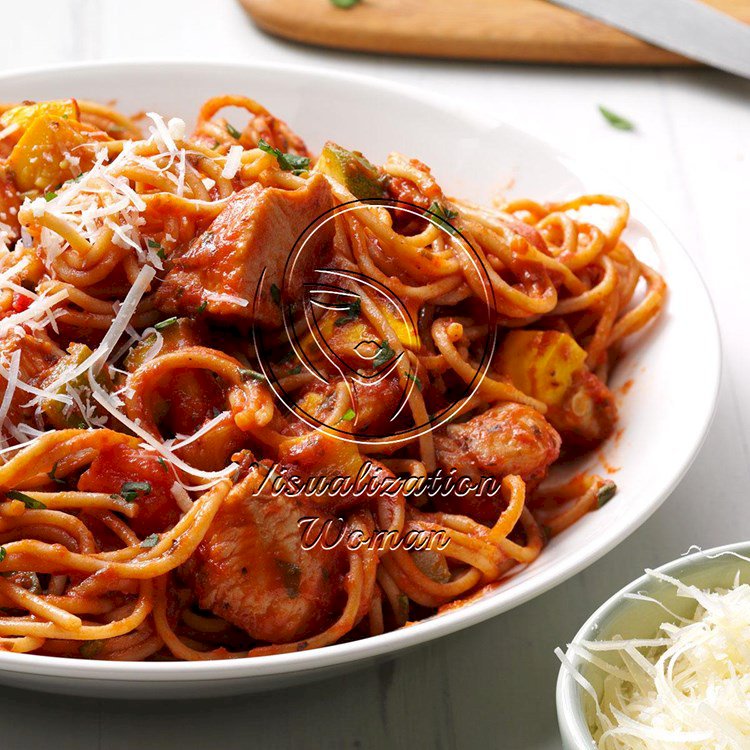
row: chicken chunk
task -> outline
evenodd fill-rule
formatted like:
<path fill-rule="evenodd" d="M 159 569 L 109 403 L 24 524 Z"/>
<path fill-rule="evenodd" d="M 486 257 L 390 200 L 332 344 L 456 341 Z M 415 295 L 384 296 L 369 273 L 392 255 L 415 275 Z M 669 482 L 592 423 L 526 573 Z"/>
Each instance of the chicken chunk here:
<path fill-rule="evenodd" d="M 538 411 L 528 406 L 509 401 L 495 406 L 462 424 L 451 425 L 434 435 L 438 463 L 445 472 L 455 468 L 458 476 L 468 476 L 476 483 L 483 477 L 502 477 L 512 474 L 520 475 L 527 483 L 533 486 L 539 483 L 546 475 L 549 467 L 559 456 L 561 440 L 557 432 Z M 483 522 L 492 523 L 501 511 L 499 495 L 491 496 L 471 495 L 442 497 L 437 504 L 445 511 L 462 513 Z"/>
<path fill-rule="evenodd" d="M 612 435 L 617 422 L 618 415 L 614 394 L 595 374 L 587 370 L 582 370 L 574 374 L 571 385 L 559 406 L 550 409 L 549 416 L 550 420 L 560 432 L 566 446 L 582 450 L 591 449 Z"/>
<path fill-rule="evenodd" d="M 280 325 L 281 319 L 278 292 L 282 287 L 285 265 L 297 241 L 310 224 L 332 208 L 333 200 L 328 181 L 321 175 L 313 175 L 302 188 L 290 190 L 253 185 L 236 194 L 207 230 L 190 244 L 182 255 L 171 258 L 174 264 L 156 295 L 156 305 L 165 313 L 195 314 L 196 310 L 204 309 L 206 314 L 220 318 L 253 322 L 266 326 Z M 312 233 L 293 275 L 284 291 L 290 300 L 301 296 L 303 282 L 318 263 L 324 262 L 330 252 L 333 229 L 330 221 Z M 262 294 L 256 299 L 256 288 L 265 271 Z"/>
<path fill-rule="evenodd" d="M 274 643 L 286 643 L 307 637 L 326 628 L 337 608 L 341 592 L 343 545 L 334 545 L 328 550 L 321 544 L 302 545 L 304 528 L 299 524 L 301 518 L 311 517 L 324 519 L 319 509 L 310 509 L 283 494 L 274 497 L 269 491 L 253 489 L 260 483 L 255 468 L 228 496 L 185 571 L 202 608 L 209 610 L 245 631 L 254 639 Z"/>
<path fill-rule="evenodd" d="M 549 465 L 557 459 L 561 443 L 559 435 L 539 412 L 528 406 L 507 401 L 496 406 L 462 424 L 449 425 L 442 434 L 436 433 L 435 440 L 438 461 L 444 469 L 456 468 L 461 474 L 477 479 L 483 476 L 501 477 L 510 474 L 520 475 L 526 482 L 537 483 L 546 475 Z"/>

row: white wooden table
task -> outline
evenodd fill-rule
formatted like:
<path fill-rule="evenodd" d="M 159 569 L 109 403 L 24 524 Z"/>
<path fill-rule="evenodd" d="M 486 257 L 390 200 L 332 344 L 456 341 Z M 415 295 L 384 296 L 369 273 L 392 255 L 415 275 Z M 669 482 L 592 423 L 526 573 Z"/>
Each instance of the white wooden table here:
<path fill-rule="evenodd" d="M 335 53 L 295 46 L 261 35 L 233 0 L 30 0 L 2 4 L 1 69 L 77 60 L 179 58 L 279 61 L 363 72 L 443 92 L 459 106 L 480 109 L 526 129 L 566 151 L 597 159 L 630 185 L 666 220 L 696 261 L 713 294 L 723 335 L 725 368 L 717 416 L 701 455 L 675 493 L 645 526 L 605 558 L 557 589 L 511 612 L 381 666 L 330 681 L 266 695 L 188 703 L 134 703 L 71 699 L 0 689 L 0 747 L 73 749 L 180 748 L 501 748 L 505 750 L 559 747 L 554 704 L 557 663 L 552 648 L 566 642 L 586 617 L 608 595 L 649 567 L 676 557 L 691 544 L 710 546 L 750 537 L 750 382 L 750 232 L 750 83 L 717 72 L 583 69 L 388 59 Z M 635 121 L 639 130 L 632 135 L 609 128 L 596 110 L 599 102 Z M 701 341 L 695 341 L 695 367 L 701 367 Z"/>

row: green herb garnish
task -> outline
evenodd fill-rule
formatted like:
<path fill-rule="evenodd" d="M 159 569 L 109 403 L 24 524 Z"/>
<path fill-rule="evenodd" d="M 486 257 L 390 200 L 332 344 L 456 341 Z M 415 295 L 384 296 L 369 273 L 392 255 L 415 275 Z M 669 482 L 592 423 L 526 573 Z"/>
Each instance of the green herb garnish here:
<path fill-rule="evenodd" d="M 66 484 L 65 480 L 61 478 L 56 476 L 57 467 L 60 461 L 56 461 L 53 466 L 50 472 L 48 472 L 48 476 L 50 479 L 52 481 L 59 484 Z"/>
<path fill-rule="evenodd" d="M 166 252 L 162 245 L 158 242 L 152 239 L 148 239 L 147 242 L 148 247 L 155 250 L 157 255 L 161 260 L 165 260 L 167 256 Z"/>
<path fill-rule="evenodd" d="M 285 153 L 272 146 L 262 138 L 258 141 L 258 148 L 267 153 L 275 156 L 278 164 L 282 170 L 291 172 L 296 175 L 298 175 L 308 170 L 310 165 L 310 158 L 293 154 Z"/>
<path fill-rule="evenodd" d="M 410 372 L 406 373 L 407 378 L 408 378 L 414 382 L 417 387 L 419 391 L 422 391 L 422 383 L 419 377 Z"/>
<path fill-rule="evenodd" d="M 123 483 L 119 494 L 126 502 L 134 502 L 140 492 L 145 495 L 151 494 L 152 489 L 151 484 L 146 481 L 130 481 Z"/>
<path fill-rule="evenodd" d="M 44 194 L 45 201 L 49 202 L 50 201 L 57 197 L 57 193 L 53 191 L 49 191 Z"/>
<path fill-rule="evenodd" d="M 226 123 L 226 129 L 230 136 L 238 140 L 241 138 L 241 133 L 234 127 L 230 123 Z"/>
<path fill-rule="evenodd" d="M 613 498 L 617 491 L 617 487 L 614 482 L 608 481 L 598 490 L 597 499 L 598 508 L 602 507 Z"/>
<path fill-rule="evenodd" d="M 154 330 L 160 331 L 165 329 L 177 323 L 178 319 L 176 316 L 174 316 L 154 324 Z"/>
<path fill-rule="evenodd" d="M 347 304 L 345 310 L 345 314 L 337 319 L 334 324 L 336 326 L 342 326 L 357 319 L 359 317 L 361 310 L 361 299 L 357 297 Z"/>
<path fill-rule="evenodd" d="M 395 352 L 386 340 L 383 340 L 379 346 L 378 351 L 374 357 L 372 362 L 375 367 L 379 367 L 385 364 L 391 360 L 395 354 Z"/>
<path fill-rule="evenodd" d="M 23 502 L 26 508 L 33 509 L 46 509 L 47 507 L 42 501 L 37 500 L 22 492 L 15 490 L 11 490 L 6 493 L 6 498 L 13 500 L 18 500 Z"/>
<path fill-rule="evenodd" d="M 298 365 L 291 369 L 288 374 L 291 375 L 296 375 L 301 373 L 302 369 L 301 365 Z"/>
<path fill-rule="evenodd" d="M 273 302 L 279 307 L 281 303 L 281 292 L 278 286 L 273 282 L 270 287 L 270 295 Z"/>
<path fill-rule="evenodd" d="M 343 9 L 349 9 L 353 7 L 358 4 L 361 0 L 330 0 L 331 4 L 338 8 Z"/>
<path fill-rule="evenodd" d="M 635 125 L 629 120 L 615 113 L 601 105 L 598 108 L 603 117 L 616 129 L 627 131 L 631 131 L 635 129 Z"/>
<path fill-rule="evenodd" d="M 255 381 L 262 382 L 266 381 L 266 377 L 260 372 L 253 370 L 249 368 L 241 368 L 239 372 L 241 377 L 243 381 Z"/>
<path fill-rule="evenodd" d="M 140 542 L 140 548 L 153 548 L 159 541 L 160 535 L 156 533 L 152 533 Z"/>
<path fill-rule="evenodd" d="M 196 309 L 195 315 L 199 315 L 203 313 L 206 310 L 208 302 L 204 300 Z"/>
<path fill-rule="evenodd" d="M 164 471 L 168 471 L 167 463 L 163 457 L 159 457 L 158 456 L 157 461 L 163 469 Z"/>
<path fill-rule="evenodd" d="M 353 421 L 356 417 L 356 413 L 353 408 L 349 408 L 342 417 L 340 421 Z"/>
<path fill-rule="evenodd" d="M 5 548 L 1 546 L 0 547 L 0 562 L 2 562 L 5 558 L 7 554 L 7 552 Z"/>
<path fill-rule="evenodd" d="M 458 236 L 458 231 L 448 222 L 458 216 L 458 212 L 452 210 L 435 201 L 430 206 L 428 211 L 425 215 L 428 220 L 435 224 L 453 236 Z"/>

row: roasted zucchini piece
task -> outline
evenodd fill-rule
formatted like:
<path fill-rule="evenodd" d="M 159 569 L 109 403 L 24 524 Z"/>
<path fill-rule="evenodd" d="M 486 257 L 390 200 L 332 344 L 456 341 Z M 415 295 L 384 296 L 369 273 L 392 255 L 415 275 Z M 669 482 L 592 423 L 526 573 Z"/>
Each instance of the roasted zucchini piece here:
<path fill-rule="evenodd" d="M 549 406 L 559 405 L 573 382 L 574 374 L 585 367 L 586 353 L 570 335 L 556 331 L 515 330 L 508 333 L 503 342 L 495 362 L 496 368 L 503 374 L 509 377 L 517 388 L 528 395 L 543 402 Z"/>
<path fill-rule="evenodd" d="M 331 177 L 338 182 L 342 184 L 356 197 L 360 199 L 382 199 L 386 197 L 385 176 L 358 151 L 350 151 L 330 141 L 325 144 L 316 165 L 316 170 Z"/>
<path fill-rule="evenodd" d="M 77 121 L 80 119 L 80 111 L 76 100 L 72 99 L 56 100 L 20 105 L 9 109 L 0 116 L 0 125 L 4 128 L 14 125 L 24 130 L 38 117 L 42 115 L 47 115 L 64 119 L 69 119 Z"/>
<path fill-rule="evenodd" d="M 77 428 L 84 429 L 88 426 L 87 422 L 78 405 L 74 402 L 72 406 L 50 398 L 43 401 L 41 407 L 45 415 L 53 427 L 57 429 Z M 40 387 L 43 389 L 54 382 L 65 371 L 82 363 L 86 358 L 92 354 L 92 350 L 86 345 L 74 343 L 68 347 L 68 354 L 62 357 L 58 361 L 47 373 Z M 82 374 L 69 383 L 57 389 L 56 393 L 61 396 L 68 393 L 70 389 L 76 391 L 82 404 L 87 408 L 90 404 L 91 410 L 90 416 L 101 417 L 105 415 L 91 398 L 89 385 L 86 372 Z M 104 368 L 96 378 L 97 382 L 108 391 L 112 389 L 112 383 Z"/>
<path fill-rule="evenodd" d="M 54 114 L 45 113 L 34 118 L 28 126 L 9 156 L 8 162 L 13 173 L 16 184 L 21 191 L 38 190 L 43 191 L 52 189 L 81 173 L 84 167 L 80 160 L 84 155 L 79 147 L 92 140 L 91 134 L 82 132 L 80 124 L 76 120 L 62 117 Z M 90 155 L 85 156 L 90 162 Z"/>

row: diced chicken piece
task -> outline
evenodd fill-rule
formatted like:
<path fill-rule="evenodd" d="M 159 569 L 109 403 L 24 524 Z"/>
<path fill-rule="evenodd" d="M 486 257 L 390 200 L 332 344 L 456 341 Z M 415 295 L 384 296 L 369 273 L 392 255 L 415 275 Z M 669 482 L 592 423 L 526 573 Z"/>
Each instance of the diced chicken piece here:
<path fill-rule="evenodd" d="M 454 467 L 462 474 L 476 479 L 482 476 L 500 477 L 511 474 L 518 474 L 527 482 L 537 483 L 546 475 L 549 465 L 558 458 L 561 441 L 556 431 L 538 411 L 528 406 L 512 402 L 506 402 L 495 406 L 464 423 L 447 426 L 442 434 L 436 432 L 435 439 L 438 461 L 446 470 Z"/>
<path fill-rule="evenodd" d="M 587 370 L 582 370 L 574 374 L 571 385 L 560 405 L 549 410 L 549 419 L 560 432 L 566 447 L 571 446 L 581 449 L 590 449 L 609 437 L 613 432 L 617 422 L 618 414 L 614 396 L 611 390 L 593 373 Z"/>
<path fill-rule="evenodd" d="M 285 643 L 308 637 L 326 628 L 339 604 L 343 566 L 343 545 L 332 545 L 332 550 L 310 542 L 303 547 L 304 528 L 297 522 L 306 517 L 325 518 L 319 509 L 311 509 L 282 494 L 274 498 L 270 492 L 254 490 L 260 481 L 254 468 L 244 481 L 235 486 L 218 512 L 200 546 L 184 569 L 202 608 L 209 610 L 245 631 L 254 639 L 275 643 Z"/>
<path fill-rule="evenodd" d="M 455 467 L 458 476 L 467 476 L 477 483 L 482 477 L 502 477 L 512 474 L 520 475 L 531 487 L 537 484 L 546 476 L 549 467 L 559 456 L 561 440 L 557 432 L 538 411 L 528 406 L 511 402 L 506 402 L 495 406 L 462 424 L 451 425 L 434 435 L 438 463 L 445 472 Z M 463 497 L 453 496 L 441 498 L 438 504 L 443 510 L 466 514 L 477 520 L 492 523 L 500 512 L 501 496 L 487 497 L 468 495 Z"/>
<path fill-rule="evenodd" d="M 181 256 L 172 258 L 174 265 L 156 295 L 156 305 L 165 312 L 191 315 L 201 308 L 209 315 L 232 320 L 253 321 L 266 326 L 280 325 L 281 319 L 278 293 L 282 286 L 285 265 L 297 241 L 310 224 L 332 208 L 333 200 L 328 181 L 321 175 L 314 175 L 303 187 L 293 190 L 265 187 L 257 183 L 241 191 L 234 197 L 206 231 L 192 242 Z M 301 297 L 304 282 L 318 263 L 324 263 L 330 252 L 333 233 L 332 222 L 328 222 L 313 233 L 284 292 L 290 300 Z M 262 294 L 256 299 L 256 288 L 265 271 Z M 239 298 L 248 304 L 244 305 L 231 298 Z"/>

